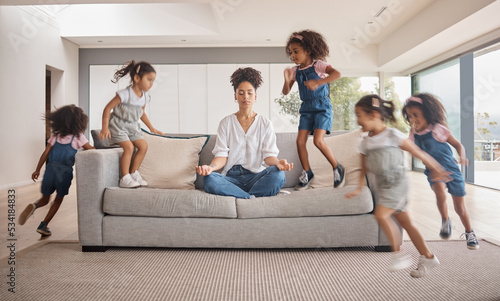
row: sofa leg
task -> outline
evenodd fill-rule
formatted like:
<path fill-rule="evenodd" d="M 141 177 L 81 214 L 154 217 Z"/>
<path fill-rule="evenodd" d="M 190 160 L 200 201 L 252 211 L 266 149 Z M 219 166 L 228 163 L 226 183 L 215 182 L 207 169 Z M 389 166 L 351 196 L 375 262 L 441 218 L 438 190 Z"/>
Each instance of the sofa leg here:
<path fill-rule="evenodd" d="M 82 246 L 82 252 L 104 252 L 106 251 L 106 247 L 104 246 Z"/>
<path fill-rule="evenodd" d="M 392 251 L 391 246 L 375 246 L 375 251 L 378 252 L 390 252 Z"/>

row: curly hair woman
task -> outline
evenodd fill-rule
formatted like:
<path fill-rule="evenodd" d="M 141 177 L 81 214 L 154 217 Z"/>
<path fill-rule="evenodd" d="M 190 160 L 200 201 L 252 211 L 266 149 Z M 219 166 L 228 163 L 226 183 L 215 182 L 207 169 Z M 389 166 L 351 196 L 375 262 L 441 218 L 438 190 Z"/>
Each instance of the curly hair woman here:
<path fill-rule="evenodd" d="M 213 151 L 215 157 L 209 165 L 196 166 L 196 172 L 203 177 L 203 189 L 208 193 L 247 199 L 257 197 L 272 196 L 277 194 L 286 182 L 284 172 L 293 169 L 293 163 L 288 163 L 286 159 L 277 159 L 279 151 L 276 144 L 276 137 L 271 122 L 265 117 L 253 111 L 253 106 L 257 98 L 256 90 L 262 83 L 262 78 L 260 72 L 252 68 L 241 68 L 232 73 L 230 81 L 234 89 L 234 98 L 238 106 L 238 111 L 222 119 L 218 127 L 216 144 Z M 222 169 L 221 174 L 213 172 Z"/>
<path fill-rule="evenodd" d="M 342 74 L 324 61 L 329 54 L 329 47 L 321 34 L 308 30 L 298 32 L 294 32 L 289 38 L 286 47 L 287 54 L 296 65 L 292 68 L 287 68 L 284 72 L 285 79 L 282 94 L 287 95 L 296 81 L 302 103 L 299 110 L 300 118 L 296 143 L 300 161 L 304 170 L 300 178 L 300 183 L 296 186 L 296 190 L 303 190 L 308 188 L 314 176 L 309 164 L 306 143 L 310 134 L 314 134 L 314 144 L 322 153 L 332 166 L 333 171 L 334 187 L 343 187 L 345 169 L 336 159 L 333 153 L 324 140 L 324 136 L 331 132 L 333 113 L 329 93 L 329 83 L 340 78 Z"/>

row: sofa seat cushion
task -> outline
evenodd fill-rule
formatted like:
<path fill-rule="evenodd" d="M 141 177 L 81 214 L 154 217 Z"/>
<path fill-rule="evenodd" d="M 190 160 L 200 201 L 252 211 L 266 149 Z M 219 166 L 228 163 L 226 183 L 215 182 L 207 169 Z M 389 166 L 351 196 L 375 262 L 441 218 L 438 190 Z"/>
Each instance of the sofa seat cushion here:
<path fill-rule="evenodd" d="M 363 187 L 362 193 L 351 199 L 345 199 L 346 192 L 356 191 L 357 185 L 349 185 L 342 188 L 333 189 L 332 187 L 326 188 L 310 189 L 302 191 L 293 191 L 288 195 L 282 195 L 249 199 L 236 199 L 238 218 L 254 218 L 277 217 L 281 218 L 294 217 L 307 217 L 326 216 L 349 215 L 355 215 L 364 214 L 372 212 L 374 207 L 371 192 L 367 186 Z"/>
<path fill-rule="evenodd" d="M 141 188 L 131 189 L 112 187 L 105 190 L 103 202 L 103 210 L 106 214 L 124 216 L 167 217 L 200 217 L 223 218 L 236 218 L 235 198 L 208 194 L 202 191 L 194 190 L 164 189 Z"/>

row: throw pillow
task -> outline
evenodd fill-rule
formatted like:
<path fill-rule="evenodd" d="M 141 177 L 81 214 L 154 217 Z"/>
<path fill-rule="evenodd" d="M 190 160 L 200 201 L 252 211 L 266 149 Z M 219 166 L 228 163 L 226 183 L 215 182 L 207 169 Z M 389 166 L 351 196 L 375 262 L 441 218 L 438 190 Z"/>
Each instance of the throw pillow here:
<path fill-rule="evenodd" d="M 345 185 L 357 185 L 358 183 L 361 170 L 361 157 L 359 151 L 358 151 L 362 136 L 362 132 L 358 130 L 344 134 L 329 137 L 325 137 L 325 143 L 329 146 L 338 162 L 344 166 L 346 170 L 345 178 L 346 176 Z M 314 174 L 314 177 L 311 183 L 311 188 L 333 187 L 333 170 L 330 163 L 315 145 L 311 136 L 307 143 L 308 156 L 311 167 Z"/>
<path fill-rule="evenodd" d="M 144 132 L 143 136 L 148 144 L 148 149 L 145 157 L 139 169 L 139 173 L 148 183 L 148 187 L 153 188 L 180 189 L 195 189 L 196 171 L 195 167 L 199 164 L 199 155 L 206 143 L 209 137 L 208 135 L 187 138 L 185 137 L 171 137 L 152 134 L 143 130 Z"/>

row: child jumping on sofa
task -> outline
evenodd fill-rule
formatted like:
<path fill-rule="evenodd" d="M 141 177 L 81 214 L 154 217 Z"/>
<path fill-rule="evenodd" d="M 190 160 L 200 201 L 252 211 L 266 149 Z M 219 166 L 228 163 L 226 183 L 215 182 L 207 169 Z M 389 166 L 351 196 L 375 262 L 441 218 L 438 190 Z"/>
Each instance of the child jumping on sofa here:
<path fill-rule="evenodd" d="M 418 146 L 443 165 L 445 169 L 449 171 L 453 180 L 446 183 L 432 180 L 427 169 L 425 171 L 429 183 L 436 196 L 437 206 L 442 218 L 442 225 L 439 235 L 444 239 L 448 239 L 451 235 L 452 228 L 448 213 L 445 188 L 447 188 L 452 197 L 456 213 L 458 214 L 465 229 L 466 244 L 468 248 L 474 250 L 479 248 L 479 244 L 472 228 L 468 213 L 466 208 L 464 199 L 465 193 L 465 183 L 458 164 L 453 155 L 450 145 L 455 148 L 460 158 L 460 164 L 467 165 L 468 163 L 463 145 L 452 135 L 446 124 L 445 110 L 443 106 L 435 96 L 427 93 L 421 93 L 408 98 L 402 110 L 403 115 L 407 121 L 411 126 L 411 131 L 409 137 Z"/>
<path fill-rule="evenodd" d="M 100 140 L 109 139 L 109 144 L 118 144 L 124 151 L 120 160 L 120 169 L 122 178 L 120 179 L 119 186 L 125 188 L 133 188 L 141 186 L 146 186 L 149 184 L 139 174 L 138 170 L 146 154 L 148 145 L 142 135 L 140 127 L 139 120 L 142 120 L 152 133 L 163 135 L 161 131 L 156 130 L 152 125 L 148 117 L 144 111 L 146 104 L 150 102 L 150 95 L 147 93 L 151 88 L 156 77 L 156 70 L 148 63 L 143 61 L 138 63 L 132 60 L 126 64 L 114 74 L 114 83 L 118 82 L 124 76 L 129 75 L 131 80 L 131 85 L 124 89 L 118 91 L 113 99 L 108 103 L 104 109 L 102 120 L 102 128 L 98 136 Z M 138 151 L 133 155 L 135 147 Z"/>
<path fill-rule="evenodd" d="M 286 51 L 291 60 L 297 65 L 292 68 L 287 68 L 284 72 L 285 79 L 282 94 L 287 95 L 296 81 L 302 103 L 299 110 L 300 118 L 296 143 L 300 161 L 304 169 L 299 179 L 299 183 L 295 188 L 300 191 L 308 188 L 314 175 L 310 167 L 306 145 L 310 134 L 314 135 L 314 144 L 327 159 L 333 168 L 334 176 L 334 187 L 343 187 L 345 169 L 336 159 L 333 153 L 324 140 L 324 136 L 330 133 L 333 115 L 331 103 L 329 96 L 329 83 L 340 78 L 342 74 L 323 61 L 329 54 L 329 48 L 322 35 L 313 31 L 306 30 L 298 32 L 294 32 L 289 38 L 286 47 Z"/>
<path fill-rule="evenodd" d="M 46 167 L 41 187 L 42 197 L 34 203 L 29 204 L 23 211 L 19 218 L 19 224 L 24 225 L 29 217 L 33 214 L 35 210 L 48 204 L 52 193 L 57 190 L 56 196 L 48 212 L 36 231 L 44 236 L 50 236 L 51 232 L 47 226 L 58 210 L 63 200 L 64 196 L 68 194 L 73 177 L 73 167 L 75 160 L 75 155 L 78 149 L 82 148 L 86 150 L 93 148 L 83 133 L 87 126 L 88 118 L 81 108 L 74 105 L 68 105 L 62 107 L 51 113 L 46 117 L 49 121 L 51 126 L 52 134 L 32 176 L 32 180 L 35 181 L 39 178 L 41 167 L 46 163 Z"/>
<path fill-rule="evenodd" d="M 393 216 L 408 234 L 411 240 L 421 255 L 419 260 L 417 269 L 411 271 L 410 275 L 417 278 L 425 276 L 431 269 L 439 264 L 437 257 L 429 250 L 421 234 L 413 224 L 407 211 L 408 193 L 408 181 L 404 164 L 404 158 L 402 150 L 406 150 L 419 159 L 431 170 L 434 180 L 449 180 L 448 172 L 434 159 L 419 148 L 401 132 L 393 128 L 386 127 L 385 120 L 395 121 L 394 112 L 394 104 L 390 101 L 386 101 L 374 94 L 362 97 L 355 106 L 355 111 L 357 118 L 357 123 L 361 126 L 361 130 L 368 133 L 359 146 L 362 160 L 362 171 L 360 175 L 358 187 L 356 191 L 346 194 L 346 198 L 352 198 L 360 193 L 365 183 L 365 175 L 368 171 L 376 176 L 375 188 L 377 193 L 378 199 L 374 212 L 374 216 L 389 240 L 394 256 L 389 270 L 395 271 L 406 268 L 412 263 L 408 256 L 400 253 L 400 247 L 401 235 L 396 223 L 392 218 Z"/>

